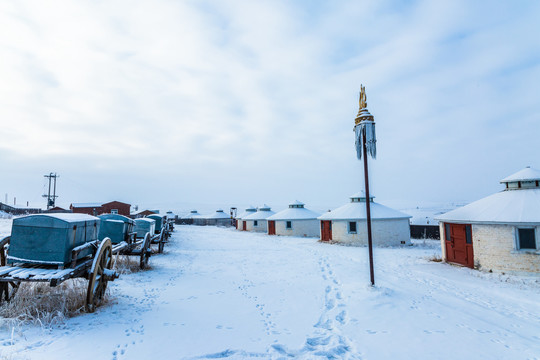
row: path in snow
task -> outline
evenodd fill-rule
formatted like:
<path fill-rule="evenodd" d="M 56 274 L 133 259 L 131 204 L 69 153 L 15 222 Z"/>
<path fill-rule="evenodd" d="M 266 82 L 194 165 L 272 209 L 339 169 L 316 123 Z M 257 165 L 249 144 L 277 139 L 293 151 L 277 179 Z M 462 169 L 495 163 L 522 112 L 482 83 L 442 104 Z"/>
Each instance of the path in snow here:
<path fill-rule="evenodd" d="M 540 359 L 540 313 L 538 281 L 484 273 L 425 260 L 437 250 L 420 246 L 375 250 L 377 288 L 368 287 L 367 249 L 323 244 L 313 239 L 269 236 L 213 227 L 178 226 L 165 254 L 150 258 L 153 269 L 124 276 L 110 284 L 113 301 L 93 314 L 85 314 L 69 320 L 63 326 L 47 329 L 26 326 L 16 330 L 0 332 L 1 355 L 12 358 L 51 359 L 74 357 L 78 359 L 205 359 L 226 358 L 381 359 L 385 358 L 452 359 L 456 358 L 499 359 Z"/>

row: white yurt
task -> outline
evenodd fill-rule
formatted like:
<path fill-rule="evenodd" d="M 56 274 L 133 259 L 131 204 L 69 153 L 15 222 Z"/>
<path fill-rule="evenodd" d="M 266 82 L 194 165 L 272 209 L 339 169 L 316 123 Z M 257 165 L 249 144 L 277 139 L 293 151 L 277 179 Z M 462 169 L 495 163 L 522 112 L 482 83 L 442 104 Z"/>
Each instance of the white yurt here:
<path fill-rule="evenodd" d="M 246 224 L 246 222 L 242 219 L 253 214 L 258 210 L 254 206 L 250 206 L 244 210 L 245 211 L 235 217 L 236 223 L 236 229 L 245 231 L 247 229 Z"/>
<path fill-rule="evenodd" d="M 540 171 L 526 166 L 526 168 L 501 180 L 500 183 L 505 184 L 504 190 L 486 197 L 462 207 L 438 216 L 441 238 L 441 246 L 444 260 L 473 268 L 520 274 L 540 273 Z"/>
<path fill-rule="evenodd" d="M 298 201 L 291 203 L 288 208 L 273 215 L 267 218 L 268 224 L 268 235 L 275 235 L 302 236 L 305 237 L 319 237 L 320 233 L 320 229 L 318 217 L 320 214 L 305 208 L 305 204 Z"/>
<path fill-rule="evenodd" d="M 358 245 L 367 245 L 366 202 L 365 193 L 361 192 L 352 196 L 350 202 L 336 209 L 326 213 L 317 218 L 320 220 L 321 238 L 322 241 L 330 241 Z M 410 244 L 410 216 L 397 210 L 382 205 L 373 201 L 374 196 L 371 196 L 370 212 L 372 221 L 372 237 L 374 246 L 389 246 L 406 245 Z"/>
<path fill-rule="evenodd" d="M 230 227 L 228 226 L 232 226 L 232 220 L 230 216 L 231 215 L 226 214 L 222 209 L 218 209 L 215 213 L 206 216 L 206 225 L 225 226 Z"/>
<path fill-rule="evenodd" d="M 205 225 L 206 221 L 202 215 L 196 210 L 191 210 L 189 214 L 181 218 L 183 219 L 185 223 L 189 224 L 200 225 Z"/>
<path fill-rule="evenodd" d="M 275 214 L 268 205 L 264 204 L 263 206 L 258 208 L 256 212 L 242 219 L 246 223 L 245 227 L 247 231 L 262 232 L 266 233 L 268 231 L 267 222 L 267 218 Z"/>

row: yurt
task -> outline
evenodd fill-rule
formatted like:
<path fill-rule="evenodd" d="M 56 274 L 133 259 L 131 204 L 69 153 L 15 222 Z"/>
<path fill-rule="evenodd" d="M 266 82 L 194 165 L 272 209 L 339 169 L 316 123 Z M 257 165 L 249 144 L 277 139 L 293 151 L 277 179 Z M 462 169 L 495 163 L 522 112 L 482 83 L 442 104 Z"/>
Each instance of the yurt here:
<path fill-rule="evenodd" d="M 256 212 L 242 219 L 246 224 L 246 231 L 262 232 L 267 233 L 268 229 L 267 224 L 267 218 L 275 214 L 267 204 L 266 204 L 258 208 Z"/>
<path fill-rule="evenodd" d="M 231 215 L 226 214 L 222 209 L 217 209 L 216 212 L 210 215 L 206 216 L 206 225 L 223 226 L 228 226 L 226 227 L 232 226 L 232 220 L 230 216 Z"/>
<path fill-rule="evenodd" d="M 367 245 L 366 203 L 366 198 L 362 191 L 352 196 L 349 203 L 322 215 L 318 219 L 320 220 L 321 240 L 356 245 Z M 373 245 L 381 247 L 388 246 L 406 245 L 410 244 L 410 227 L 409 220 L 411 216 L 373 201 L 373 196 L 370 197 L 370 211 L 371 217 Z"/>
<path fill-rule="evenodd" d="M 273 215 L 267 218 L 268 224 L 268 235 L 283 235 L 309 237 L 319 237 L 320 233 L 319 221 L 317 218 L 321 215 L 304 207 L 306 205 L 296 200 L 295 202 L 291 203 L 288 208 Z"/>
<path fill-rule="evenodd" d="M 247 229 L 246 224 L 246 223 L 243 219 L 255 213 L 257 210 L 255 207 L 251 206 L 247 208 L 246 207 L 245 211 L 240 214 L 236 216 L 235 221 L 236 219 L 236 229 L 245 231 Z"/>
<path fill-rule="evenodd" d="M 200 218 L 201 217 L 201 213 L 200 215 L 197 210 L 191 210 L 190 213 L 184 216 L 182 216 L 180 220 L 182 224 L 187 224 L 189 225 L 194 224 L 194 219 Z"/>
<path fill-rule="evenodd" d="M 521 274 L 540 273 L 540 171 L 526 166 L 526 168 L 501 180 L 505 186 L 504 190 L 471 203 L 465 206 L 451 211 L 437 217 L 440 227 L 442 255 L 445 261 L 483 270 Z"/>

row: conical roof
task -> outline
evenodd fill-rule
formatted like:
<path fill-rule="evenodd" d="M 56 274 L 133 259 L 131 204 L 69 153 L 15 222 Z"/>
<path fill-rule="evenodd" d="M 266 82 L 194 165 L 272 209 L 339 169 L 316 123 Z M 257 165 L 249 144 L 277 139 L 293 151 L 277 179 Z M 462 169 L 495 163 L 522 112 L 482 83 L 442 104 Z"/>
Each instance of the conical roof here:
<path fill-rule="evenodd" d="M 247 207 L 242 213 L 236 216 L 236 219 L 242 219 L 250 215 L 254 214 L 257 210 L 255 207 L 251 206 Z"/>
<path fill-rule="evenodd" d="M 435 220 L 444 221 L 475 223 L 529 224 L 536 224 L 540 223 L 540 187 L 534 185 L 530 187 L 510 188 L 486 197 L 459 208 L 438 216 Z M 527 167 L 499 181 L 502 183 L 513 183 L 529 181 L 540 181 L 540 171 Z"/>
<path fill-rule="evenodd" d="M 350 197 L 351 202 L 329 212 L 327 212 L 317 218 L 320 220 L 364 220 L 367 218 L 366 211 L 365 194 L 361 192 Z M 393 219 L 407 219 L 413 217 L 399 211 L 380 204 L 373 201 L 374 196 L 370 196 L 371 200 L 370 205 L 370 214 L 372 220 Z"/>
<path fill-rule="evenodd" d="M 302 203 L 297 200 L 290 204 L 288 208 L 273 215 L 266 220 L 304 220 L 317 219 L 320 214 L 305 208 L 303 203 Z"/>
<path fill-rule="evenodd" d="M 505 183 L 521 181 L 531 181 L 540 180 L 540 171 L 529 166 L 527 166 L 527 167 L 505 178 L 500 181 L 501 183 Z"/>
<path fill-rule="evenodd" d="M 263 220 L 275 214 L 268 205 L 264 204 L 264 205 L 258 208 L 257 212 L 254 213 L 242 219 L 247 220 Z"/>
<path fill-rule="evenodd" d="M 207 219 L 229 219 L 230 217 L 228 214 L 224 213 L 225 212 L 221 209 L 217 209 L 216 212 L 205 217 Z"/>

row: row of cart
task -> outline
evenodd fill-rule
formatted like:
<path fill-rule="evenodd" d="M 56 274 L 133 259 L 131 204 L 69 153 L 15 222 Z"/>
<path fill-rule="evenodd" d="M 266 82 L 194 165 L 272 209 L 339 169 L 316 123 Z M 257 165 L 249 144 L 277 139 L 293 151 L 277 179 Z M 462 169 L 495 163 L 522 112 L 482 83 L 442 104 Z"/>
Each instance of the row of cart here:
<path fill-rule="evenodd" d="M 149 258 L 156 253 L 162 253 L 174 228 L 173 220 L 161 215 L 150 215 L 144 218 L 133 219 L 117 214 L 104 214 L 96 217 L 84 214 L 61 213 L 59 214 L 40 214 L 24 216 L 13 220 L 11 235 L 0 240 L 0 302 L 8 301 L 14 296 L 22 282 L 45 282 L 54 287 L 69 279 L 84 278 L 88 280 L 88 287 L 86 297 L 86 312 L 93 312 L 102 302 L 108 282 L 118 278 L 119 274 L 113 267 L 113 256 L 122 255 L 138 257 L 140 269 L 144 269 L 148 266 Z"/>

